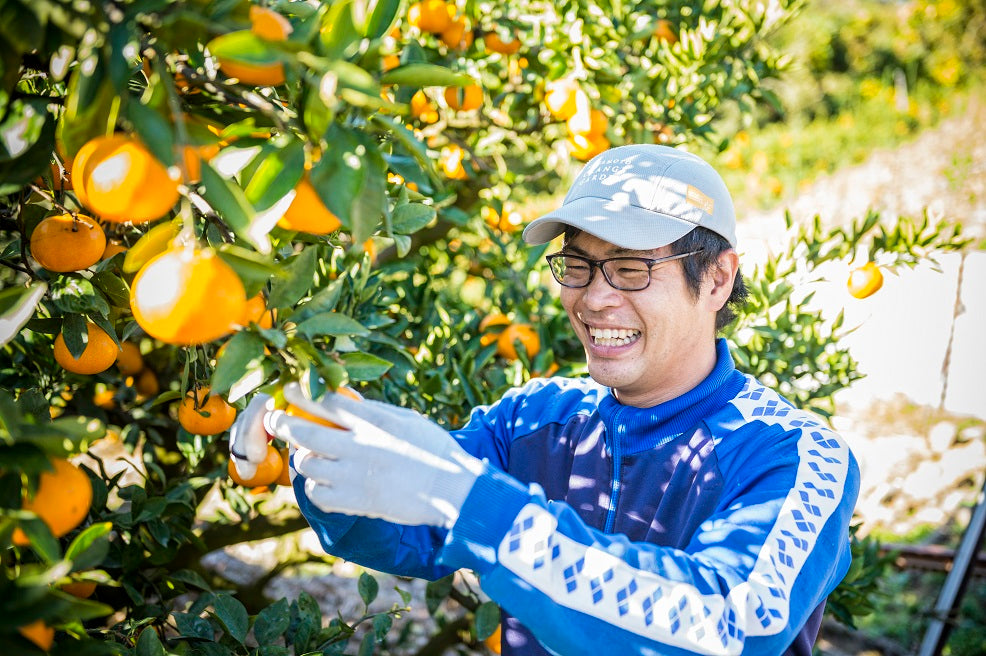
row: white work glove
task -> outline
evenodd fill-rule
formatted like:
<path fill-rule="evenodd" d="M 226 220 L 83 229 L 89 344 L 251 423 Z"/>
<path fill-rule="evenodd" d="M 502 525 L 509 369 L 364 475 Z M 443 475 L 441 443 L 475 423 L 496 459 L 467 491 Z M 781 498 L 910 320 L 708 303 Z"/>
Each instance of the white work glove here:
<path fill-rule="evenodd" d="M 273 398 L 267 394 L 257 393 L 244 410 L 240 412 L 230 430 L 229 443 L 229 449 L 233 464 L 238 474 L 245 479 L 251 478 L 256 474 L 257 466 L 267 457 L 268 435 L 264 425 L 265 415 L 273 409 Z"/>
<path fill-rule="evenodd" d="M 284 387 L 285 400 L 303 410 L 337 424 L 340 428 L 328 427 L 275 410 L 267 416 L 267 430 L 297 448 L 292 459 L 296 471 L 305 478 L 305 493 L 315 506 L 324 511 L 378 518 L 405 525 L 429 525 L 450 528 L 455 522 L 462 506 L 483 466 L 480 460 L 465 452 L 448 432 L 414 411 L 370 400 L 357 401 L 344 395 L 329 393 L 319 404 L 306 399 L 297 383 Z"/>

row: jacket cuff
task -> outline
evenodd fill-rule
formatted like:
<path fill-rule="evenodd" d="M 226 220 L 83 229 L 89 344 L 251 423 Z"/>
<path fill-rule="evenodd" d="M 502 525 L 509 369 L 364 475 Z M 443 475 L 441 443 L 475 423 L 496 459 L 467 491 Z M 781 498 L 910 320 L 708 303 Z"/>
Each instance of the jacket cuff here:
<path fill-rule="evenodd" d="M 438 559 L 439 564 L 456 569 L 467 568 L 482 574 L 490 570 L 497 563 L 497 549 L 521 509 L 531 501 L 532 494 L 524 485 L 508 474 L 484 462 L 484 469 L 477 479 L 463 505 L 457 520 L 450 530 Z"/>

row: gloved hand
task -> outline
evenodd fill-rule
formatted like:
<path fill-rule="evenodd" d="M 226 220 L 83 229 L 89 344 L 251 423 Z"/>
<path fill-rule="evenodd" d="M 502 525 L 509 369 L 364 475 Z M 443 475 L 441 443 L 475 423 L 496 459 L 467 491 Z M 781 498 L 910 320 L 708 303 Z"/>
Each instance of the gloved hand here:
<path fill-rule="evenodd" d="M 256 473 L 258 464 L 264 461 L 267 455 L 268 433 L 264 425 L 265 416 L 273 409 L 273 400 L 271 396 L 264 394 L 257 394 L 237 417 L 230 430 L 229 449 L 233 464 L 240 476 L 245 479 L 252 478 Z"/>
<path fill-rule="evenodd" d="M 284 387 L 285 400 L 303 410 L 336 424 L 337 428 L 322 425 L 275 410 L 267 416 L 267 428 L 278 437 L 297 447 L 292 460 L 296 471 L 306 478 L 305 493 L 315 506 L 324 511 L 378 518 L 406 525 L 431 525 L 449 528 L 455 523 L 462 505 L 483 467 L 481 461 L 465 452 L 445 430 L 416 412 L 387 404 L 368 400 L 357 401 L 340 394 L 328 394 L 319 404 L 306 399 L 297 383 Z"/>

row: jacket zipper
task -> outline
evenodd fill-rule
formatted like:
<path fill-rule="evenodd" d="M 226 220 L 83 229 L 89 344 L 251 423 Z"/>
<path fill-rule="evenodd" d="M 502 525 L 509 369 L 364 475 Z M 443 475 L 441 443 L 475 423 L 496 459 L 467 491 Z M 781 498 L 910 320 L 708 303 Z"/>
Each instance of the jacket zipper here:
<path fill-rule="evenodd" d="M 604 533 L 612 533 L 614 528 L 619 497 L 619 492 L 621 484 L 620 474 L 621 474 L 622 447 L 620 439 L 614 434 L 611 440 L 611 450 L 613 465 L 610 500 L 604 528 Z M 620 412 L 618 412 L 614 423 L 614 427 L 620 426 L 619 418 Z"/>

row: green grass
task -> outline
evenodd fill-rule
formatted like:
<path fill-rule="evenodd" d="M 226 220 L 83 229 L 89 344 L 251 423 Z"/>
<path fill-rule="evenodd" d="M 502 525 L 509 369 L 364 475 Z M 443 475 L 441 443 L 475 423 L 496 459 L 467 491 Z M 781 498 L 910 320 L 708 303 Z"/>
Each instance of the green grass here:
<path fill-rule="evenodd" d="M 803 115 L 794 115 L 787 122 L 771 123 L 761 128 L 753 127 L 734 136 L 729 147 L 719 154 L 703 152 L 720 171 L 732 193 L 739 211 L 770 208 L 797 194 L 819 177 L 862 162 L 876 150 L 893 148 L 914 139 L 920 133 L 966 111 L 970 98 L 983 96 L 981 86 L 952 91 L 947 97 L 930 88 L 919 89 L 911 95 L 903 112 L 896 105 L 893 89 L 872 79 L 857 85 L 857 96 L 848 100 L 838 115 L 809 119 Z M 956 176 L 961 176 L 962 162 L 956 162 Z"/>

